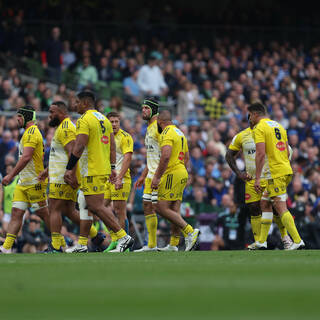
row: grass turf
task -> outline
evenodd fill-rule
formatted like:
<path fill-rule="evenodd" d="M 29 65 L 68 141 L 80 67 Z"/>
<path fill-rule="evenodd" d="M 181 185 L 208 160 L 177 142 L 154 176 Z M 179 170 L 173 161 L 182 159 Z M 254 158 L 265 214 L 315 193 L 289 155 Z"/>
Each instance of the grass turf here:
<path fill-rule="evenodd" d="M 319 319 L 320 275 L 320 251 L 305 250 L 292 252 L 272 251 L 246 252 L 247 251 L 171 253 L 80 254 L 76 255 L 58 254 L 48 255 L 38 254 L 0 255 L 0 314 L 2 319 L 92 319 L 96 318 L 131 319 L 256 319 L 260 320 L 269 319 Z"/>

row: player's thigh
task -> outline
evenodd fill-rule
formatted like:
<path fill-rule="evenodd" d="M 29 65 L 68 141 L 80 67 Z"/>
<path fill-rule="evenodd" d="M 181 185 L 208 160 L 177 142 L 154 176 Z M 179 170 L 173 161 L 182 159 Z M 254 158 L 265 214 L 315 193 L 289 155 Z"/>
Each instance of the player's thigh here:
<path fill-rule="evenodd" d="M 91 176 L 81 177 L 81 184 L 80 188 L 85 196 L 96 195 L 98 195 L 102 194 L 103 198 L 105 192 L 106 184 L 108 180 L 108 176 L 106 175 L 100 175 L 98 176 Z"/>
<path fill-rule="evenodd" d="M 30 205 L 27 194 L 27 187 L 19 185 L 16 185 L 13 196 L 12 203 L 12 212 L 13 212 L 15 208 L 23 211 L 24 212 Z"/>
<path fill-rule="evenodd" d="M 47 200 L 46 189 L 47 185 L 42 183 L 41 183 L 34 185 L 27 189 L 26 191 L 29 203 L 31 204 L 31 208 L 35 211 L 36 211 L 42 208 L 47 207 Z"/>
<path fill-rule="evenodd" d="M 88 210 L 91 211 L 95 214 L 96 214 L 100 211 L 103 206 L 104 208 L 104 194 L 92 194 L 88 195 L 84 195 L 85 200 L 87 207 Z"/>
<path fill-rule="evenodd" d="M 170 209 L 171 209 L 179 214 L 180 214 L 181 200 L 176 200 L 178 201 L 171 201 L 170 204 Z"/>
<path fill-rule="evenodd" d="M 273 199 L 275 197 L 285 197 L 285 196 L 287 192 L 287 188 L 288 184 L 291 180 L 290 180 L 292 176 L 290 175 L 286 175 L 284 176 L 278 177 L 273 179 L 269 179 L 268 182 L 267 186 L 267 190 L 269 198 Z"/>
<path fill-rule="evenodd" d="M 262 193 L 258 193 L 254 188 L 255 180 L 250 180 L 245 182 L 245 203 L 248 204 L 261 201 Z M 263 191 L 265 190 L 267 185 L 267 181 L 262 179 L 260 182 L 260 185 Z"/>
<path fill-rule="evenodd" d="M 188 174 L 186 170 L 176 170 L 176 171 L 168 173 L 164 175 L 163 176 L 160 183 L 158 191 L 158 200 L 173 201 L 182 200 L 183 192 L 188 180 Z"/>

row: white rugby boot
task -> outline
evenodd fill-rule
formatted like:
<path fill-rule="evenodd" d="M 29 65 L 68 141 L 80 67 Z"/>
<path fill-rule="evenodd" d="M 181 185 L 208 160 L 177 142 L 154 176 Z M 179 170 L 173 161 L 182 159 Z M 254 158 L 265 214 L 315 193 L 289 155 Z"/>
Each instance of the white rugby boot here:
<path fill-rule="evenodd" d="M 178 251 L 178 247 L 177 246 L 173 246 L 169 244 L 168 245 L 162 248 L 158 248 L 158 251 L 163 252 L 167 252 L 171 251 L 172 252 L 176 252 Z"/>
<path fill-rule="evenodd" d="M 185 251 L 190 251 L 194 250 L 197 245 L 200 233 L 200 230 L 198 229 L 194 229 L 194 231 L 188 234 L 188 235 L 185 239 L 185 244 L 186 246 Z"/>
<path fill-rule="evenodd" d="M 296 250 L 303 249 L 305 246 L 305 244 L 303 240 L 302 239 L 299 243 L 295 243 L 293 242 L 291 246 L 287 249 L 285 250 Z"/>
<path fill-rule="evenodd" d="M 88 247 L 85 245 L 77 244 L 74 246 L 70 247 L 65 250 L 66 253 L 87 253 L 88 251 Z"/>

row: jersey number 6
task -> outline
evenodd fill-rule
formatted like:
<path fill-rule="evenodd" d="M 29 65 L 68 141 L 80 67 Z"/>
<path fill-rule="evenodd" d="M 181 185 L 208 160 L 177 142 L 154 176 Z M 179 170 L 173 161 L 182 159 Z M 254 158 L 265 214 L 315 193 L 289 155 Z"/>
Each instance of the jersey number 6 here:
<path fill-rule="evenodd" d="M 278 140 L 281 140 L 281 134 L 279 129 L 277 128 L 275 128 L 274 131 L 275 131 L 275 135 Z"/>

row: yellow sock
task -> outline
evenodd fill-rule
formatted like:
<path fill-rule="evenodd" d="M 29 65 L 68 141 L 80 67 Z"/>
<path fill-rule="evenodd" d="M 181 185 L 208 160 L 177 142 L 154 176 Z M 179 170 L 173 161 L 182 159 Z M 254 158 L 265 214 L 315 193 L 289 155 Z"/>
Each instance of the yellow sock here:
<path fill-rule="evenodd" d="M 108 231 L 110 235 L 112 243 L 113 242 L 117 241 L 117 237 L 115 233 L 111 230 L 108 230 Z"/>
<path fill-rule="evenodd" d="M 8 233 L 7 233 L 5 241 L 3 244 L 3 248 L 8 250 L 11 249 L 15 241 L 16 237 L 16 235 Z"/>
<path fill-rule="evenodd" d="M 261 215 L 257 215 L 259 216 L 251 216 L 251 225 L 252 231 L 254 238 L 255 241 L 258 241 L 260 236 L 261 224 Z"/>
<path fill-rule="evenodd" d="M 96 228 L 92 225 L 90 229 L 89 234 L 90 238 L 93 238 L 97 236 L 98 232 Z"/>
<path fill-rule="evenodd" d="M 88 240 L 88 238 L 87 237 L 79 236 L 78 243 L 78 244 L 82 245 L 87 246 Z"/>
<path fill-rule="evenodd" d="M 187 224 L 185 228 L 182 229 L 182 233 L 183 233 L 185 237 L 189 235 L 188 234 L 193 232 L 194 231 L 193 227 L 189 224 Z"/>
<path fill-rule="evenodd" d="M 148 233 L 148 247 L 151 248 L 155 248 L 157 244 L 157 226 L 158 222 L 157 215 L 154 213 L 146 216 L 145 217 L 146 225 Z"/>
<path fill-rule="evenodd" d="M 271 212 L 263 212 L 262 215 L 261 220 L 261 224 L 259 240 L 257 240 L 261 243 L 262 243 L 266 242 L 270 228 L 270 227 L 272 223 L 273 213 Z"/>
<path fill-rule="evenodd" d="M 115 242 L 116 241 L 121 238 L 122 238 L 127 235 L 126 232 L 122 229 L 121 228 L 118 232 L 114 233 L 116 238 Z"/>
<path fill-rule="evenodd" d="M 65 239 L 63 235 L 60 235 L 60 241 L 61 247 L 65 248 L 66 247 L 66 243 Z"/>
<path fill-rule="evenodd" d="M 170 238 L 170 245 L 173 246 L 178 246 L 180 241 L 180 236 L 176 236 L 172 235 Z"/>
<path fill-rule="evenodd" d="M 274 215 L 273 219 L 274 221 L 277 225 L 279 229 L 281 235 L 281 239 L 282 238 L 288 235 L 287 230 L 284 226 L 282 222 L 281 223 L 281 218 L 278 216 Z"/>
<path fill-rule="evenodd" d="M 61 246 L 61 237 L 60 233 L 54 232 L 52 232 L 51 235 L 51 244 L 54 249 L 59 250 Z"/>
<path fill-rule="evenodd" d="M 300 236 L 295 225 L 294 220 L 290 212 L 288 211 L 287 211 L 281 215 L 281 221 L 282 223 L 289 233 L 291 237 L 295 243 L 299 243 L 301 240 Z"/>

